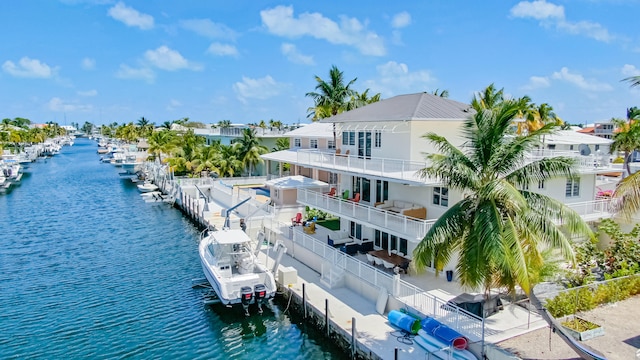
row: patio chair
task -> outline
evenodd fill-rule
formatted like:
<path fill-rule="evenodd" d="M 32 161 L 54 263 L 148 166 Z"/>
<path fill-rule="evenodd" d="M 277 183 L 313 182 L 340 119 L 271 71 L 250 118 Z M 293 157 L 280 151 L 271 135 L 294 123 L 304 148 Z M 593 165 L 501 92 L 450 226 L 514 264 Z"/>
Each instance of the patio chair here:
<path fill-rule="evenodd" d="M 348 200 L 349 198 L 349 190 L 344 190 L 342 193 L 342 197 L 344 200 Z"/>
<path fill-rule="evenodd" d="M 335 196 L 336 194 L 336 188 L 334 187 L 333 189 L 332 187 L 328 193 L 326 193 L 326 195 L 331 196 Z"/>
<path fill-rule="evenodd" d="M 368 263 L 371 264 L 375 264 L 375 257 L 372 255 L 368 253 L 366 255 Z"/>
<path fill-rule="evenodd" d="M 304 230 L 305 233 L 311 235 L 311 234 L 315 234 L 316 229 L 315 226 L 315 222 L 311 222 L 308 226 L 305 226 L 303 230 Z"/>
<path fill-rule="evenodd" d="M 293 226 L 297 225 L 301 225 L 302 223 L 302 213 L 298 212 L 295 217 L 290 220 L 292 220 L 292 224 Z"/>
<path fill-rule="evenodd" d="M 385 260 L 383 260 L 383 266 L 387 269 L 392 269 L 396 266 L 392 263 L 388 262 Z"/>
<path fill-rule="evenodd" d="M 394 249 L 395 250 L 391 250 L 390 253 L 393 254 L 398 254 L 398 251 Z"/>
<path fill-rule="evenodd" d="M 360 200 L 360 193 L 356 193 L 353 198 L 347 199 L 350 201 L 358 203 Z"/>
<path fill-rule="evenodd" d="M 383 265 L 384 261 L 383 259 L 376 257 L 374 257 L 374 261 L 375 265 Z"/>

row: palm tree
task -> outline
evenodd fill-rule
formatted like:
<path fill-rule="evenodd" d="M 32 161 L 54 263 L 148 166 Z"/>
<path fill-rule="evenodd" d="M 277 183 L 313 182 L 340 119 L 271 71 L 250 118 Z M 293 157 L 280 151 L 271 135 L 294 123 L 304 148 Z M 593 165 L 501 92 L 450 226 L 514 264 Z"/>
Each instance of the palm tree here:
<path fill-rule="evenodd" d="M 362 93 L 355 92 L 351 97 L 345 108 L 346 111 L 352 110 L 372 103 L 380 101 L 381 97 L 381 93 L 378 93 L 370 97 L 369 97 L 368 93 L 370 89 L 367 89 Z"/>
<path fill-rule="evenodd" d="M 238 159 L 237 153 L 235 146 L 231 145 L 220 145 L 220 151 L 221 157 L 217 167 L 219 171 L 219 177 L 233 177 L 242 170 L 243 165 L 242 161 Z"/>
<path fill-rule="evenodd" d="M 245 128 L 247 129 L 243 129 L 243 134 L 242 138 L 236 139 L 234 143 L 239 155 L 238 157 L 242 162 L 245 168 L 249 167 L 249 175 L 251 176 L 254 167 L 265 161 L 259 156 L 269 152 L 267 149 L 256 136 L 255 129 Z"/>
<path fill-rule="evenodd" d="M 504 89 L 496 90 L 494 84 L 490 84 L 483 92 L 477 93 L 471 103 L 472 108 L 479 112 L 480 112 L 484 109 L 492 109 L 498 104 L 504 101 Z"/>
<path fill-rule="evenodd" d="M 176 147 L 176 138 L 175 133 L 169 130 L 164 129 L 159 131 L 154 132 L 148 139 L 149 147 L 148 151 L 153 154 L 162 162 L 162 154 L 170 154 Z"/>
<path fill-rule="evenodd" d="M 466 195 L 463 199 L 448 209 L 434 224 L 413 252 L 418 269 L 426 267 L 434 259 L 437 271 L 450 261 L 454 253 L 458 254 L 457 275 L 462 285 L 472 288 L 482 287 L 487 291 L 493 287 L 505 287 L 513 292 L 518 285 L 528 294 L 535 278 L 532 267 L 541 267 L 544 263 L 542 252 L 547 248 L 558 249 L 565 260 L 574 261 L 574 253 L 569 239 L 554 221 L 560 219 L 570 234 L 592 236 L 590 229 L 576 212 L 568 208 L 561 202 L 540 194 L 524 190 L 531 183 L 559 176 L 572 176 L 573 159 L 564 157 L 546 158 L 525 164 L 526 154 L 538 144 L 539 138 L 553 130 L 553 125 L 547 125 L 526 135 L 507 137 L 514 119 L 522 108 L 522 100 L 498 100 L 492 84 L 489 90 L 473 100 L 475 104 L 485 104 L 463 124 L 463 133 L 468 145 L 463 150 L 456 148 L 445 138 L 433 133 L 424 135 L 441 153 L 427 156 L 432 165 L 421 170 L 421 176 L 437 179 L 445 186 Z"/>
<path fill-rule="evenodd" d="M 630 119 L 627 121 L 620 119 L 614 119 L 616 118 L 610 120 L 618 131 L 613 135 L 613 141 L 610 146 L 610 152 L 620 151 L 624 152 L 624 164 L 623 166 L 626 171 L 626 175 L 631 175 L 630 166 L 630 159 L 634 150 L 640 148 L 640 121 Z"/>
<path fill-rule="evenodd" d="M 563 121 L 553 112 L 553 107 L 546 103 L 539 105 L 540 106 L 534 104 L 528 105 L 526 109 L 523 112 L 524 122 L 518 122 L 517 134 L 521 134 L 526 131 L 527 132 L 534 131 L 549 123 L 559 126 L 563 125 Z"/>
<path fill-rule="evenodd" d="M 334 64 L 329 71 L 329 83 L 318 76 L 314 76 L 317 83 L 315 88 L 316 92 L 309 92 L 304 95 L 310 97 L 314 100 L 314 108 L 310 108 L 313 118 L 319 119 L 337 115 L 345 110 L 350 97 L 357 93 L 351 87 L 357 79 L 356 77 L 345 85 L 343 73 Z M 334 144 L 337 144 L 336 139 L 336 126 L 333 122 L 333 138 Z"/>
<path fill-rule="evenodd" d="M 447 98 L 449 97 L 449 93 L 448 90 L 444 89 L 440 91 L 438 90 L 440 89 L 437 89 L 432 92 L 433 95 L 445 98 Z"/>

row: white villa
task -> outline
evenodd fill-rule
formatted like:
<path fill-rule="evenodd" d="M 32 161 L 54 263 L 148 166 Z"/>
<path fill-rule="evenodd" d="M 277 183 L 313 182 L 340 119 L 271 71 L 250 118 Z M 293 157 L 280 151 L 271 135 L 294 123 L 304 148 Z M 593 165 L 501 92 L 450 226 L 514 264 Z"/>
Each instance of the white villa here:
<path fill-rule="evenodd" d="M 445 137 L 456 146 L 463 146 L 460 130 L 464 120 L 474 113 L 470 105 L 426 93 L 417 93 L 397 96 L 308 125 L 285 134 L 290 140 L 290 149 L 263 155 L 269 169 L 276 170 L 267 176 L 273 178 L 283 176 L 276 163 L 291 164 L 290 174 L 304 176 L 328 184 L 321 192 L 311 188 L 297 188 L 297 203 L 330 213 L 340 218 L 340 229 L 347 232 L 350 240 L 358 244 L 373 242 L 373 249 L 389 251 L 410 259 L 415 248 L 435 221 L 452 205 L 460 200 L 463 194 L 448 189 L 432 179 L 421 179 L 415 172 L 428 166 L 425 154 L 437 151 L 422 135 L 431 131 Z M 533 190 L 561 201 L 573 208 L 587 221 L 597 221 L 612 216 L 608 211 L 608 199 L 599 199 L 598 194 L 603 188 L 612 189 L 615 183 L 604 176 L 620 172 L 620 168 L 612 167 L 608 153 L 611 140 L 569 131 L 562 131 L 541 141 L 539 150 L 530 154 L 530 159 L 559 155 L 575 157 L 578 161 L 579 178 L 559 178 L 533 185 Z M 445 269 L 452 269 L 456 264 L 448 264 Z M 332 188 L 336 189 L 335 195 L 328 194 Z"/>

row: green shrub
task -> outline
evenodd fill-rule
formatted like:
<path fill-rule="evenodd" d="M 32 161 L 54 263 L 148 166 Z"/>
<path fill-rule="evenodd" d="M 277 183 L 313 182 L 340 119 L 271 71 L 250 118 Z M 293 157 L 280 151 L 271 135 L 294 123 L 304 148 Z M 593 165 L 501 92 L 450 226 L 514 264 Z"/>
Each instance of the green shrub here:
<path fill-rule="evenodd" d="M 622 157 L 618 157 L 616 158 L 611 162 L 615 164 L 620 164 L 624 163 L 624 158 Z"/>

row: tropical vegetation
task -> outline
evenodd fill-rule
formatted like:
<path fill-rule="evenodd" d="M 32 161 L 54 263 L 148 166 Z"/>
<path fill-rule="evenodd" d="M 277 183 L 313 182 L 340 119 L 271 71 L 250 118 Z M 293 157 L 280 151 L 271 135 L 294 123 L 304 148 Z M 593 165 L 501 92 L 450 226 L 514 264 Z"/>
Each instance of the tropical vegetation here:
<path fill-rule="evenodd" d="M 532 107 L 529 98 L 505 99 L 502 91 L 491 86 L 475 96 L 471 105 L 476 111 L 464 123 L 462 131 L 467 146 L 460 149 L 441 136 L 431 132 L 423 136 L 438 148 L 439 153 L 426 156 L 431 165 L 421 170 L 421 175 L 426 178 L 436 179 L 449 189 L 455 189 L 463 193 L 463 199 L 449 208 L 434 224 L 414 251 L 414 259 L 417 269 L 423 269 L 433 262 L 439 271 L 457 255 L 458 260 L 456 270 L 461 285 L 474 289 L 483 288 L 486 292 L 493 288 L 505 288 L 512 292 L 518 287 L 528 294 L 545 262 L 543 252 L 547 249 L 554 249 L 556 254 L 569 263 L 574 263 L 575 257 L 571 241 L 557 223 L 561 218 L 564 229 L 569 233 L 590 238 L 594 235 L 581 217 L 561 202 L 541 194 L 527 190 L 529 185 L 560 176 L 573 177 L 574 159 L 566 157 L 553 157 L 527 162 L 525 155 L 539 144 L 543 136 L 554 131 L 555 123 L 548 123 L 522 134 L 513 133 L 513 125 L 518 116 Z"/>

